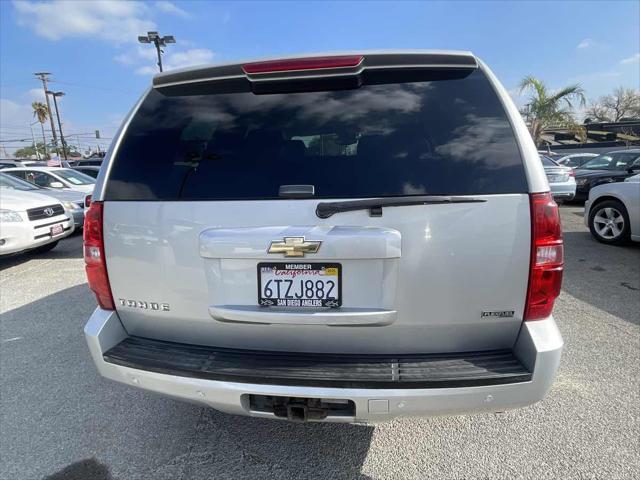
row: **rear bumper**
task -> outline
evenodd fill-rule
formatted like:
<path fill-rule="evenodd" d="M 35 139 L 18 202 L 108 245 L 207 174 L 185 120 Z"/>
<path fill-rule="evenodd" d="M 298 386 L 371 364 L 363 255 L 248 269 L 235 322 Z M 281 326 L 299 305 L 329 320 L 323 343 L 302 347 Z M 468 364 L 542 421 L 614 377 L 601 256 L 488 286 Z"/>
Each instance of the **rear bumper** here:
<path fill-rule="evenodd" d="M 560 199 L 570 200 L 574 198 L 576 194 L 576 185 L 574 180 L 573 182 L 557 183 L 550 184 L 550 189 L 553 197 Z"/>
<path fill-rule="evenodd" d="M 273 413 L 252 409 L 249 399 L 250 395 L 349 400 L 355 404 L 355 413 L 351 416 L 329 416 L 323 421 L 346 422 L 375 422 L 388 420 L 400 416 L 421 416 L 461 414 L 483 412 L 497 412 L 529 405 L 541 400 L 552 384 L 559 364 L 563 341 L 552 317 L 542 321 L 530 322 L 524 325 L 514 348 L 513 353 L 532 374 L 531 380 L 517 383 L 482 385 L 448 388 L 341 388 L 308 385 L 304 386 L 249 383 L 188 377 L 155 372 L 107 362 L 104 357 L 105 352 L 129 338 L 116 313 L 97 308 L 85 328 L 85 334 L 92 357 L 101 375 L 109 379 L 176 398 L 203 404 L 228 413 L 270 418 L 275 418 Z"/>
<path fill-rule="evenodd" d="M 53 224 L 60 224 L 63 228 L 63 233 L 54 237 L 51 236 L 49 232 L 50 224 L 43 227 L 33 222 L 19 222 L 3 223 L 0 229 L 0 255 L 11 254 L 33 249 L 64 238 L 72 234 L 75 228 L 73 222 L 66 217 L 53 222 Z"/>

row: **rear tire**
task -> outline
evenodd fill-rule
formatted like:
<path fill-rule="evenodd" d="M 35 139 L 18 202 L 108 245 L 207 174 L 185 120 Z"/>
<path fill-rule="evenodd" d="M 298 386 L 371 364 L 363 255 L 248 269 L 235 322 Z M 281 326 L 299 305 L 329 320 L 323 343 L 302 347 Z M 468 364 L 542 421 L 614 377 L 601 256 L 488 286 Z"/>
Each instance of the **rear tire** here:
<path fill-rule="evenodd" d="M 628 213 L 624 204 L 616 200 L 608 200 L 598 203 L 590 208 L 588 223 L 591 234 L 599 241 L 606 244 L 617 245 L 622 245 L 626 243 L 630 240 L 630 225 Z"/>
<path fill-rule="evenodd" d="M 31 252 L 36 253 L 45 253 L 51 250 L 56 247 L 59 241 L 55 241 L 41 246 L 33 249 Z"/>

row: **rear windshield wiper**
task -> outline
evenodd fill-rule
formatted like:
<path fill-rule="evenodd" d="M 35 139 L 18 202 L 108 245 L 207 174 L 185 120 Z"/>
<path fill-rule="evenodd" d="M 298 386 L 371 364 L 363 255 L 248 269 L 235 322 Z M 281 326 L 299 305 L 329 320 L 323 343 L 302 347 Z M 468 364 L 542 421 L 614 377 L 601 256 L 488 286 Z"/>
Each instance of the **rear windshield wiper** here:
<path fill-rule="evenodd" d="M 371 216 L 382 216 L 382 207 L 390 207 L 416 205 L 447 204 L 462 203 L 481 203 L 487 201 L 484 199 L 460 196 L 448 196 L 428 195 L 424 196 L 394 197 L 334 202 L 322 202 L 317 205 L 316 214 L 319 218 L 328 218 L 337 213 L 356 210 L 369 209 Z"/>

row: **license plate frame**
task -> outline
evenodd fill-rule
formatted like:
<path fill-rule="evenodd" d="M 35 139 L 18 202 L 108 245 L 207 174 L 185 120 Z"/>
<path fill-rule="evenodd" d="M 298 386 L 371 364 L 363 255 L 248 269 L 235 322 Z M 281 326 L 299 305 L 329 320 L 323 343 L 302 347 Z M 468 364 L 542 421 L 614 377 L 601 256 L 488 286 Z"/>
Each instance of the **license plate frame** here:
<path fill-rule="evenodd" d="M 52 238 L 58 236 L 62 235 L 64 232 L 64 228 L 62 224 L 58 224 L 51 227 L 50 228 L 50 234 Z"/>
<path fill-rule="evenodd" d="M 293 262 L 260 262 L 257 266 L 258 305 L 264 307 L 283 307 L 296 309 L 323 308 L 339 308 L 342 304 L 342 264 L 333 262 L 305 262 L 295 261 Z M 330 269 L 336 269 L 336 274 L 329 275 L 336 278 L 337 282 L 336 288 L 337 296 L 332 295 L 326 298 L 320 299 L 315 294 L 312 298 L 304 297 L 296 298 L 295 292 L 291 299 L 285 295 L 281 295 L 274 297 L 269 297 L 263 296 L 262 277 L 263 269 L 279 271 L 304 272 L 319 271 Z M 295 283 L 295 278 L 299 274 L 292 274 L 292 279 Z M 285 273 L 283 280 L 288 279 Z M 308 277 L 305 282 L 312 279 Z M 318 288 L 313 290 L 317 292 Z"/>

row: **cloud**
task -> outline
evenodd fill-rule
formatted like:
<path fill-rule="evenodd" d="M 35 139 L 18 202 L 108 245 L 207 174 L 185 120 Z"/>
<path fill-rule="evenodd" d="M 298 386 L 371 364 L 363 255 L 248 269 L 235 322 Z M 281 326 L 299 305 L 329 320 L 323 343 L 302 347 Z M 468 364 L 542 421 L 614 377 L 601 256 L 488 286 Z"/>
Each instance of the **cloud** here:
<path fill-rule="evenodd" d="M 579 49 L 583 49 L 588 48 L 594 45 L 594 43 L 591 39 L 587 38 L 585 39 L 584 39 L 578 44 L 576 48 Z"/>
<path fill-rule="evenodd" d="M 191 18 L 192 16 L 190 13 L 178 7 L 169 1 L 161 1 L 154 2 L 157 9 L 165 13 L 172 14 L 184 18 Z"/>
<path fill-rule="evenodd" d="M 0 98 L 0 125 L 4 126 L 9 125 L 15 126 L 18 125 L 28 127 L 30 123 L 34 121 L 32 109 L 30 103 L 24 104 L 18 103 L 4 98 Z"/>
<path fill-rule="evenodd" d="M 640 53 L 636 53 L 630 57 L 624 59 L 620 61 L 620 64 L 629 64 L 636 63 L 640 62 Z"/>
<path fill-rule="evenodd" d="M 66 0 L 56 0 L 52 2 L 14 1 L 14 5 L 20 25 L 31 29 L 38 35 L 51 40 L 59 40 L 69 37 L 86 37 L 97 38 L 119 44 L 137 41 L 137 36 L 147 31 L 156 29 L 156 25 L 150 18 L 152 12 L 148 5 L 138 1 L 95 0 L 90 2 L 85 2 Z"/>
<path fill-rule="evenodd" d="M 448 157 L 453 161 L 476 162 L 483 164 L 488 169 L 503 168 L 505 159 L 510 159 L 515 162 L 509 151 L 511 147 L 512 135 L 511 129 L 506 119 L 495 117 L 483 117 L 468 113 L 465 124 L 454 129 L 452 138 L 449 142 L 435 146 L 435 153 Z"/>
<path fill-rule="evenodd" d="M 141 46 L 143 45 L 137 45 L 137 46 L 119 54 L 114 57 L 114 60 L 119 63 L 126 65 L 138 65 L 142 61 L 155 61 L 157 57 L 156 49 L 151 45 Z"/>
<path fill-rule="evenodd" d="M 169 52 L 163 56 L 163 67 L 164 71 L 204 64 L 211 63 L 215 54 L 210 49 L 191 49 L 184 51 L 177 51 Z M 142 75 L 152 75 L 158 73 L 157 67 L 150 65 L 146 65 L 136 69 L 136 73 Z"/>
<path fill-rule="evenodd" d="M 44 92 L 42 88 L 33 88 L 26 92 L 26 96 L 33 100 L 34 101 L 39 101 L 44 102 L 45 100 Z"/>

